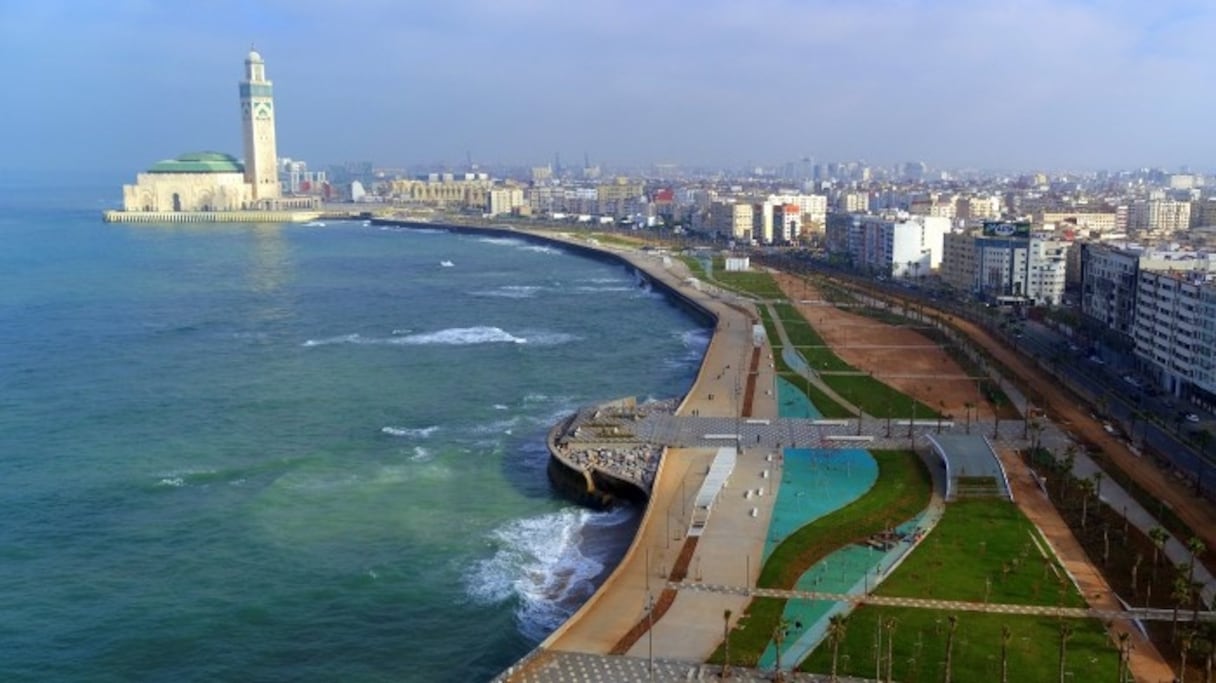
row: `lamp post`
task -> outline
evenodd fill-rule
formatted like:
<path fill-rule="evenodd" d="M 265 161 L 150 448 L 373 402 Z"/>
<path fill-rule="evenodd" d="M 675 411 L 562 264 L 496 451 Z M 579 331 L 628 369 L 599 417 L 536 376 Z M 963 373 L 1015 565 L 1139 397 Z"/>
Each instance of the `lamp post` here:
<path fill-rule="evenodd" d="M 650 680 L 654 680 L 653 640 L 653 607 L 654 603 L 652 594 L 648 592 L 647 597 L 647 613 L 648 655 L 648 669 Z"/>

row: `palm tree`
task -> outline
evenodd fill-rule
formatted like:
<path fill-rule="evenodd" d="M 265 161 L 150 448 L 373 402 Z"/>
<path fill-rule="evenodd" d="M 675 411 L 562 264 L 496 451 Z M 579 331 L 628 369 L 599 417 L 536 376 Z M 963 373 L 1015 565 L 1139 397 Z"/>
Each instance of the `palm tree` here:
<path fill-rule="evenodd" d="M 895 617 L 887 617 L 884 622 L 884 629 L 886 630 L 887 644 L 887 656 L 886 679 L 886 683 L 892 683 L 893 679 L 892 671 L 893 665 L 893 633 L 897 622 Z"/>
<path fill-rule="evenodd" d="M 842 614 L 838 614 L 830 617 L 827 634 L 832 646 L 832 655 L 831 676 L 830 680 L 834 683 L 837 681 L 837 667 L 839 655 L 839 648 L 847 633 L 848 617 Z"/>
<path fill-rule="evenodd" d="M 1136 557 L 1131 570 L 1131 578 L 1133 597 L 1138 596 L 1138 572 L 1143 559 L 1143 553 L 1137 552 Z"/>
<path fill-rule="evenodd" d="M 1179 574 L 1175 579 L 1170 597 L 1173 602 L 1172 615 L 1171 639 L 1177 641 L 1177 636 L 1179 611 L 1183 603 L 1190 598 L 1191 590 L 1191 584 L 1187 580 L 1185 575 Z"/>
<path fill-rule="evenodd" d="M 1072 636 L 1074 627 L 1070 622 L 1066 621 L 1060 623 L 1059 648 L 1059 667 L 1058 671 L 1059 677 L 1059 683 L 1065 683 L 1066 649 L 1067 642 Z"/>
<path fill-rule="evenodd" d="M 730 674 L 729 656 L 730 652 L 729 625 L 732 614 L 732 610 L 726 609 L 724 612 L 724 661 L 721 673 L 721 678 L 728 678 Z"/>
<path fill-rule="evenodd" d="M 1117 683 L 1125 683 L 1126 678 L 1128 654 L 1128 643 L 1130 636 L 1129 632 L 1124 631 L 1118 634 L 1118 650 L 1119 654 Z"/>
<path fill-rule="evenodd" d="M 790 624 L 782 617 L 778 622 L 773 633 L 773 640 L 775 645 L 776 651 L 774 681 L 779 682 L 784 681 L 784 675 L 781 664 L 781 647 Z"/>
<path fill-rule="evenodd" d="M 1008 645 L 1011 638 L 1011 630 L 1007 625 L 1003 625 L 1001 629 L 1001 683 L 1008 683 L 1007 659 L 1008 651 Z"/>
<path fill-rule="evenodd" d="M 1206 550 L 1206 546 L 1202 540 L 1197 537 L 1193 536 L 1187 540 L 1187 548 L 1190 553 L 1188 568 L 1188 578 L 1189 582 L 1194 583 L 1194 574 L 1197 557 L 1202 554 Z"/>
<path fill-rule="evenodd" d="M 1182 636 L 1180 644 L 1180 662 L 1178 683 L 1185 683 L 1187 664 L 1187 658 L 1193 644 L 1194 638 L 1193 630 L 1188 629 Z"/>
<path fill-rule="evenodd" d="M 1088 501 L 1089 497 L 1093 494 L 1094 488 L 1094 482 L 1090 479 L 1081 479 L 1078 483 L 1081 490 L 1082 500 L 1081 528 L 1083 532 L 1086 528 L 1087 521 Z"/>
<path fill-rule="evenodd" d="M 951 683 L 952 679 L 952 659 L 954 638 L 957 627 L 958 617 L 950 614 L 948 618 L 949 626 L 947 637 L 945 662 L 944 683 Z"/>
<path fill-rule="evenodd" d="M 1068 482 L 1071 478 L 1077 455 L 1077 449 L 1075 445 L 1071 444 L 1065 448 L 1063 460 L 1060 463 L 1060 499 L 1062 504 L 1065 500 L 1066 488 Z"/>
<path fill-rule="evenodd" d="M 1157 574 L 1156 570 L 1158 565 L 1159 555 L 1169 537 L 1169 535 L 1164 528 L 1157 526 L 1149 530 L 1148 535 L 1154 546 L 1153 560 L 1152 565 L 1153 569 L 1150 582 L 1155 583 Z"/>

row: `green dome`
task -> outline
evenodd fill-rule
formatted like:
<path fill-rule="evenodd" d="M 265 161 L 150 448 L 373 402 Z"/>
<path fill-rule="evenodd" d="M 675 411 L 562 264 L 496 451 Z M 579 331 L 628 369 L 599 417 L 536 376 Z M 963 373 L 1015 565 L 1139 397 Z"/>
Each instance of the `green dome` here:
<path fill-rule="evenodd" d="M 244 167 L 236 158 L 230 155 L 216 152 L 195 152 L 179 155 L 176 159 L 159 161 L 148 170 L 149 173 L 244 173 Z"/>

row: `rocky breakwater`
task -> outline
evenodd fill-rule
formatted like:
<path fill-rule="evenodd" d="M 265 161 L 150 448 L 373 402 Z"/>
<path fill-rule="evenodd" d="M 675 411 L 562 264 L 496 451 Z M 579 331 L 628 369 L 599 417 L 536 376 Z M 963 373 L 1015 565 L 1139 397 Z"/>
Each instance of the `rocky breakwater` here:
<path fill-rule="evenodd" d="M 548 469 L 550 479 L 559 491 L 581 503 L 601 508 L 608 507 L 621 500 L 645 502 L 649 497 L 664 450 L 662 446 L 639 440 L 631 427 L 652 412 L 674 412 L 676 401 L 651 402 L 638 405 L 633 397 L 582 409 L 558 423 L 549 433 L 548 445 L 551 456 Z"/>

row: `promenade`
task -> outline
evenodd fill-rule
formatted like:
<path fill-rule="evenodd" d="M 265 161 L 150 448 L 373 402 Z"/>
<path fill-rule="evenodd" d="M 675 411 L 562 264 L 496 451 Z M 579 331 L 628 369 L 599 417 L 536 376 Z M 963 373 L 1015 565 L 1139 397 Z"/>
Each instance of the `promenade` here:
<path fill-rule="evenodd" d="M 538 648 L 543 652 L 609 654 L 625 646 L 632 657 L 646 651 L 657 639 L 666 658 L 703 661 L 722 638 L 721 616 L 727 609 L 740 616 L 749 598 L 726 594 L 670 594 L 670 603 L 650 634 L 631 643 L 623 642 L 627 634 L 646 618 L 648 607 L 658 603 L 683 550 L 687 554 L 683 563 L 690 577 L 709 581 L 754 582 L 758 573 L 774 495 L 744 499 L 742 487 L 779 482 L 769 445 L 743 444 L 733 473 L 725 485 L 703 534 L 693 543 L 688 536 L 692 499 L 700 488 L 717 448 L 738 443 L 704 438 L 708 434 L 738 434 L 745 403 L 754 419 L 776 419 L 776 399 L 762 388 L 776 384 L 770 362 L 760 362 L 749 382 L 755 312 L 746 300 L 695 286 L 682 262 L 635 252 L 622 252 L 619 256 L 717 317 L 717 323 L 696 381 L 673 415 L 655 411 L 632 426 L 639 440 L 669 445 L 655 476 L 646 512 L 634 542 L 619 565 L 592 598 Z M 680 421 L 698 422 L 702 429 L 680 428 Z M 711 621 L 706 614 L 720 615 Z M 667 438 L 655 439 L 661 431 Z"/>
<path fill-rule="evenodd" d="M 757 353 L 751 330 L 757 319 L 754 302 L 691 277 L 682 262 L 659 255 L 598 245 L 594 248 L 609 251 L 716 319 L 715 329 L 693 387 L 675 410 L 653 410 L 630 421 L 628 435 L 611 434 L 613 443 L 564 453 L 580 467 L 596 466 L 611 474 L 618 453 L 627 455 L 623 478 L 649 489 L 649 501 L 635 540 L 618 566 L 586 604 L 531 653 L 496 679 L 507 681 L 626 680 L 699 680 L 717 671 L 702 664 L 721 641 L 724 628 L 733 627 L 752 598 L 781 477 L 781 448 L 907 448 L 926 443 L 925 435 L 983 433 L 1002 454 L 1027 443 L 1027 426 L 1020 420 L 972 422 L 885 420 L 863 414 L 848 420 L 778 419 L 774 376 L 767 346 Z M 689 537 L 692 504 L 719 447 L 737 446 L 737 463 L 714 504 L 713 514 L 700 536 Z M 1082 584 L 1091 608 L 1067 616 L 1100 616 L 1125 624 L 1125 620 L 1161 618 L 1161 614 L 1117 608 L 1109 588 L 1085 576 Z M 1132 668 L 1144 680 L 1157 680 L 1159 657 L 1146 642 Z M 1015 605 L 945 605 L 928 603 L 905 606 L 1018 613 L 1026 607 Z M 586 250 L 586 242 L 570 237 L 545 234 L 544 239 L 566 241 Z M 1066 555 L 1084 554 L 1053 539 L 1053 549 Z M 761 679 L 763 673 L 740 671 L 740 680 Z M 1006 386 L 1016 405 L 1024 406 L 1026 400 Z M 1048 427 L 1044 441 L 1063 435 Z M 796 680 L 821 680 L 801 674 Z"/>

